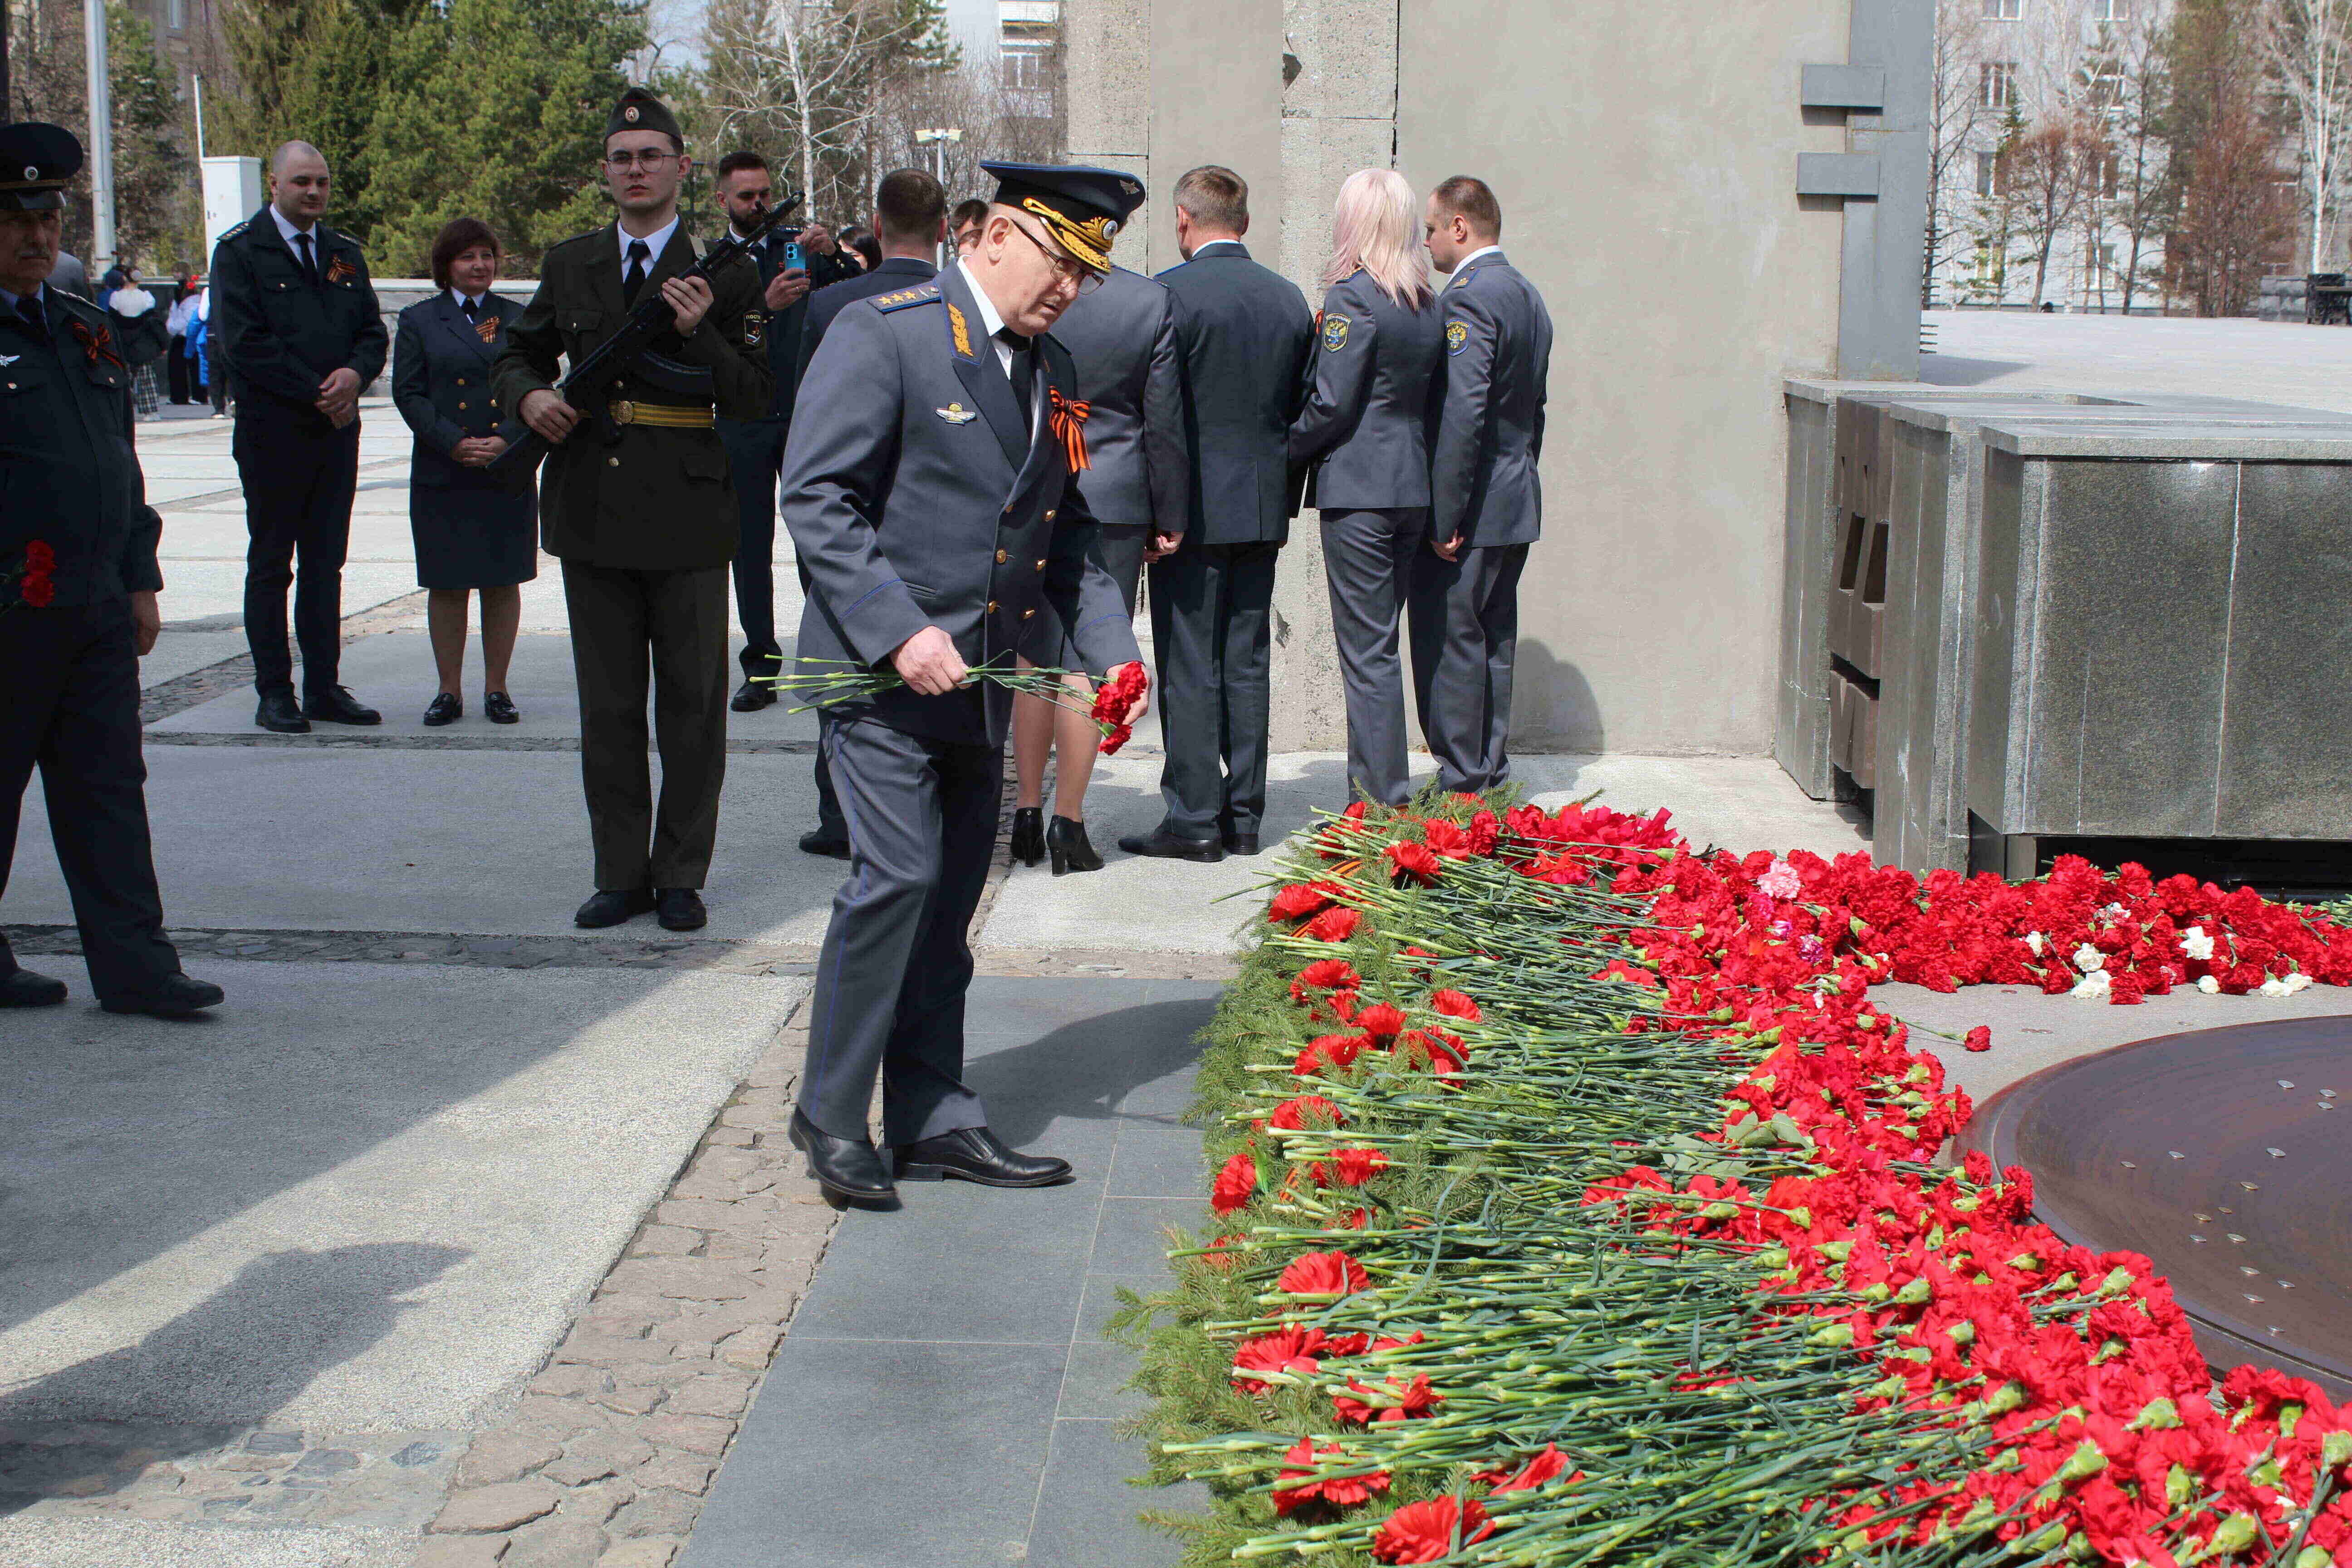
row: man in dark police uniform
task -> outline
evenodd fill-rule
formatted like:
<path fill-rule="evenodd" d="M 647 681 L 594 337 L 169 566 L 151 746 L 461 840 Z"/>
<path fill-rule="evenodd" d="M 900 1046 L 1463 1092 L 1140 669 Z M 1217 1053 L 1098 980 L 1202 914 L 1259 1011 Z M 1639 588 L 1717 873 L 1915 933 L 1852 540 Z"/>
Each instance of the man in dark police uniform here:
<path fill-rule="evenodd" d="M 339 684 L 341 583 L 357 480 L 360 394 L 383 369 L 390 341 L 359 244 L 321 224 L 331 184 L 328 164 L 315 147 L 290 141 L 272 157 L 270 205 L 222 237 L 213 255 L 211 335 L 236 396 L 233 449 L 246 499 L 250 539 L 244 611 L 258 694 L 257 724 L 278 732 L 307 732 L 311 720 L 374 726 L 382 718 Z M 296 706 L 287 632 L 287 590 L 294 586 L 294 628 L 303 661 L 303 700 Z"/>
<path fill-rule="evenodd" d="M 726 743 L 729 568 L 740 547 L 740 518 L 716 415 L 749 421 L 768 416 L 774 390 L 763 340 L 762 279 L 750 258 L 739 258 L 711 279 L 683 276 L 700 254 L 677 212 L 679 187 L 690 166 L 676 119 L 650 92 L 627 89 L 607 120 L 604 173 L 620 220 L 550 248 L 533 300 L 511 325 L 491 376 L 498 404 L 553 445 L 541 473 L 544 547 L 562 561 L 582 714 L 582 769 L 594 847 L 595 892 L 573 916 L 579 927 L 604 928 L 652 910 L 669 931 L 698 930 L 708 919 L 699 894 L 714 848 Z M 647 290 L 667 302 L 675 320 L 610 388 L 610 442 L 551 390 L 561 355 L 576 364 L 623 326 Z M 649 668 L 663 779 L 656 809 L 646 745 Z"/>
<path fill-rule="evenodd" d="M 0 704 L 0 893 L 12 862 L 23 795 L 37 763 L 92 987 L 106 1011 L 181 1016 L 221 1002 L 220 987 L 182 974 L 176 952 L 165 937 L 144 803 L 137 662 L 159 635 L 158 516 L 145 503 L 134 447 L 131 375 L 102 310 L 45 285 L 58 255 L 64 189 L 83 161 L 79 141 L 60 127 L 30 121 L 0 128 L 0 663 L 7 690 Z M 54 1005 L 67 998 L 63 983 L 22 970 L 0 935 L 0 1007 Z"/>
<path fill-rule="evenodd" d="M 818 964 L 807 1066 L 791 1134 L 825 1189 L 845 1199 L 889 1198 L 893 1173 L 867 1136 L 867 1109 L 878 1074 L 884 1088 L 884 1130 L 900 1176 L 1024 1187 L 1066 1179 L 1066 1162 L 1016 1153 L 990 1133 L 981 1098 L 962 1081 L 964 1003 L 973 968 L 966 933 L 993 854 L 1011 693 L 996 682 L 966 682 L 971 666 L 1010 667 L 1017 655 L 1058 665 L 1066 637 L 1094 674 L 1138 663 L 1137 644 L 1116 584 L 1088 555 L 1097 526 L 1076 484 L 1086 463 L 1076 375 L 1067 354 L 1046 332 L 1069 302 L 1108 271 L 1110 237 L 1143 197 L 1140 184 L 1113 171 L 983 163 L 1001 183 L 978 245 L 940 277 L 849 305 L 831 325 L 808 368 L 785 456 L 781 513 L 813 582 L 797 643 L 801 658 L 895 669 L 905 685 L 824 710 L 822 743 L 848 820 L 853 873 L 837 896 Z"/>

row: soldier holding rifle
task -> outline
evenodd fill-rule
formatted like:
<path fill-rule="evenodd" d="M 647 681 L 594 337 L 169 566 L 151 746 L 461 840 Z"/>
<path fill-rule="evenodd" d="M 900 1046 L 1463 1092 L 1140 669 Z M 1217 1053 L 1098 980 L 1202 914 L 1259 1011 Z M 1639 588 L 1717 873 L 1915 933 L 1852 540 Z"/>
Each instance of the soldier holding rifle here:
<path fill-rule="evenodd" d="M 619 221 L 561 243 L 547 253 L 537 294 L 510 327 L 492 375 L 496 399 L 550 447 L 540 485 L 545 549 L 562 560 L 582 712 L 582 769 L 595 853 L 595 891 L 573 917 L 580 927 L 608 927 L 651 910 L 669 931 L 697 930 L 707 919 L 699 893 L 712 853 L 724 766 L 729 672 L 728 569 L 738 547 L 738 509 L 714 414 L 751 420 L 767 414 L 773 385 L 763 341 L 759 269 L 733 246 L 709 259 L 679 222 L 677 193 L 690 164 L 673 114 L 650 93 L 634 87 L 622 96 L 606 123 L 604 176 Z M 633 352 L 598 357 L 609 339 L 635 339 L 632 322 L 650 295 L 667 307 L 670 322 Z M 652 794 L 646 741 L 649 665 L 663 782 L 657 808 Z M 554 378 L 562 354 L 574 368 L 559 394 Z"/>

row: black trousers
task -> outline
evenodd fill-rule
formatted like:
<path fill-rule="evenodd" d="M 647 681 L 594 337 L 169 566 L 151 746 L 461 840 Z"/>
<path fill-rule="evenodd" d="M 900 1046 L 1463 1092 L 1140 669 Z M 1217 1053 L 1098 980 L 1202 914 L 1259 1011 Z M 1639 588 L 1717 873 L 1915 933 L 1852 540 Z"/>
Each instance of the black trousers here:
<path fill-rule="evenodd" d="M 818 964 L 800 1108 L 817 1127 L 835 1137 L 863 1138 L 877 1074 L 883 1086 L 885 1141 L 894 1146 L 987 1123 L 982 1100 L 962 1080 L 965 1001 L 973 970 L 967 932 L 991 868 L 1003 784 L 1002 748 L 946 742 L 897 731 L 869 719 L 837 720 L 823 719 L 823 745 L 847 815 L 852 854 L 850 877 L 836 895 Z"/>
<path fill-rule="evenodd" d="M 1414 553 L 1408 610 L 1417 714 L 1444 790 L 1469 793 L 1483 792 L 1508 780 L 1507 747 L 1517 626 L 1517 588 L 1529 547 L 1522 544 L 1467 548 L 1451 563 L 1424 549 Z"/>
<path fill-rule="evenodd" d="M 175 405 L 185 405 L 192 401 L 193 362 L 186 355 L 184 336 L 176 336 L 171 339 L 166 357 L 169 402 Z"/>
<path fill-rule="evenodd" d="M 663 571 L 607 567 L 565 560 L 563 576 L 582 718 L 582 768 L 599 890 L 703 887 L 713 851 L 726 756 L 727 665 L 726 567 Z M 649 688 L 662 776 L 657 807 L 651 783 L 646 717 Z"/>
<path fill-rule="evenodd" d="M 346 556 L 358 462 L 359 422 L 320 434 L 276 419 L 249 418 L 241 408 L 232 445 L 247 503 L 249 539 L 244 612 L 258 690 L 292 692 L 292 660 L 288 643 L 287 598 L 289 584 L 294 590 L 293 628 L 303 663 L 305 694 L 323 695 L 338 684 L 341 572 Z"/>
<path fill-rule="evenodd" d="M 129 603 L 120 599 L 87 605 L 15 609 L 0 614 L 0 669 L 6 670 L 6 700 L 0 702 L 0 896 L 4 896 L 16 839 L 23 796 L 36 765 L 41 772 L 55 848 L 67 883 L 92 986 L 101 1001 L 135 998 L 181 969 L 176 952 L 165 937 L 143 794 L 146 774 L 141 747 L 138 668 Z M 0 974 L 18 967 L 4 936 L 0 935 Z"/>
<path fill-rule="evenodd" d="M 774 625 L 772 555 L 775 539 L 777 490 L 787 426 L 782 420 L 745 422 L 721 421 L 719 430 L 729 457 L 732 483 L 739 508 L 739 546 L 732 566 L 738 618 L 747 639 L 740 658 L 746 677 L 776 674 L 782 656 Z"/>
<path fill-rule="evenodd" d="M 1189 537 L 1174 554 L 1150 565 L 1150 612 L 1159 672 L 1165 753 L 1161 785 L 1167 831 L 1197 840 L 1258 831 L 1264 810 L 1268 736 L 1271 604 L 1279 544 L 1202 545 Z"/>

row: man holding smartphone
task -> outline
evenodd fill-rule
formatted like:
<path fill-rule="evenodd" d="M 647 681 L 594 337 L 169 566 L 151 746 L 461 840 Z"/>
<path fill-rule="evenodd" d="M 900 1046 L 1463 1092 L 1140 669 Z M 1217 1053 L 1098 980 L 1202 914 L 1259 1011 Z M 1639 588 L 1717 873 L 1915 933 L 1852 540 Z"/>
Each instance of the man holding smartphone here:
<path fill-rule="evenodd" d="M 729 705 L 735 712 L 752 712 L 776 702 L 775 689 L 760 679 L 779 673 L 782 658 L 774 626 L 772 565 L 778 472 L 797 390 L 801 337 L 811 284 L 797 244 L 798 228 L 784 225 L 751 248 L 764 289 L 754 327 L 764 345 L 776 386 L 766 417 L 746 420 L 719 417 L 718 429 L 728 455 L 739 514 L 740 538 L 732 570 L 738 616 L 746 638 L 740 659 L 744 679 Z M 757 152 L 740 150 L 724 155 L 718 165 L 716 193 L 736 237 L 747 236 L 756 228 L 774 202 L 774 182 L 767 161 Z"/>

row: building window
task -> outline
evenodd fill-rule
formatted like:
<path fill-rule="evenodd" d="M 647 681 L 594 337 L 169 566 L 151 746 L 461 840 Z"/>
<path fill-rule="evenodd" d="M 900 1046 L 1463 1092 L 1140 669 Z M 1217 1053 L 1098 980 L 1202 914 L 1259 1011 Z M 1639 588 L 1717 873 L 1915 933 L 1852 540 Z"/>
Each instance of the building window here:
<path fill-rule="evenodd" d="M 186 0 L 166 0 L 165 16 L 168 29 L 174 32 L 184 31 L 186 26 Z"/>
<path fill-rule="evenodd" d="M 1982 15 L 1988 19 L 2005 21 L 2016 21 L 2021 18 L 2024 0 L 1983 0 Z"/>
<path fill-rule="evenodd" d="M 2093 0 L 2092 10 L 2092 19 L 2098 22 L 2114 22 L 2129 20 L 2131 13 L 2130 0 Z"/>
<path fill-rule="evenodd" d="M 1044 89 L 1046 85 L 1044 56 L 1039 52 L 1008 50 L 1000 55 L 1001 82 L 1005 89 L 1017 90 Z"/>
<path fill-rule="evenodd" d="M 2016 65 L 2009 62 L 1985 62 L 1980 64 L 1979 105 L 1989 109 L 2009 109 L 2017 103 Z"/>
<path fill-rule="evenodd" d="M 1999 153 L 1992 152 L 1979 151 L 1976 154 L 1976 195 L 1990 198 L 1999 194 Z"/>
<path fill-rule="evenodd" d="M 2121 78 L 2111 72 L 2103 72 L 2092 78 L 2087 86 L 2086 97 L 2089 104 L 2095 109 L 2112 109 L 2120 106 L 2124 100 L 2124 85 Z"/>

